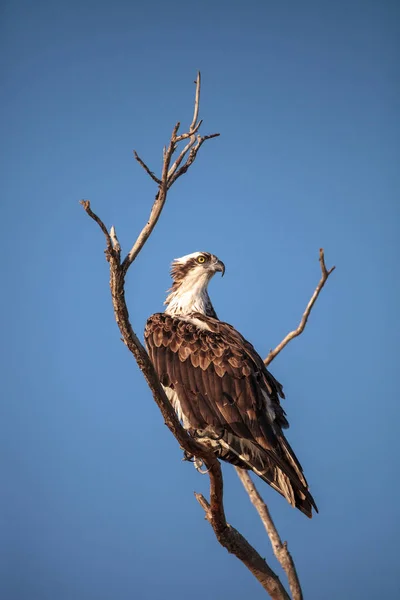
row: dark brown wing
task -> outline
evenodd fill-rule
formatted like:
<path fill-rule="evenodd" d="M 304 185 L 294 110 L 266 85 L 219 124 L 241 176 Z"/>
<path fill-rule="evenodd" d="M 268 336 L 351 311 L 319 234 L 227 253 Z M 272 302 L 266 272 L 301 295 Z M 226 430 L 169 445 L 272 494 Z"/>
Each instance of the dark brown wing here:
<path fill-rule="evenodd" d="M 279 395 L 283 397 L 282 387 L 266 369 L 262 360 L 251 345 L 230 325 L 197 313 L 187 317 L 173 317 L 163 313 L 158 313 L 149 318 L 145 330 L 145 338 L 150 357 L 160 379 L 185 426 L 194 436 L 213 440 L 216 453 L 222 459 L 245 468 L 250 468 L 307 515 L 311 517 L 311 505 L 316 508 L 299 463 L 282 432 L 282 427 L 289 426 L 279 402 Z"/>
<path fill-rule="evenodd" d="M 288 428 L 289 424 L 286 418 L 286 414 L 281 405 L 279 398 L 285 398 L 282 386 L 267 369 L 262 359 L 256 351 L 251 343 L 246 340 L 243 336 L 228 323 L 221 322 L 216 319 L 207 318 L 208 322 L 212 324 L 216 331 L 220 331 L 222 327 L 225 340 L 233 345 L 237 345 L 244 349 L 246 353 L 256 367 L 260 377 L 263 381 L 263 385 L 266 389 L 275 414 L 275 422 L 282 428 Z M 199 318 L 206 318 L 202 315 L 195 315 Z"/>

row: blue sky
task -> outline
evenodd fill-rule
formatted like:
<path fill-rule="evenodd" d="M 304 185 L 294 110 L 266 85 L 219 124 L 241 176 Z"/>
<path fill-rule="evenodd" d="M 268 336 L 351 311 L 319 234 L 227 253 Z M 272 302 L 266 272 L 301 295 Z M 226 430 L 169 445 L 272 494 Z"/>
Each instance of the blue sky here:
<path fill-rule="evenodd" d="M 9 600 L 117 600 L 172 598 L 266 597 L 246 569 L 217 544 L 192 491 L 207 492 L 207 480 L 181 459 L 179 447 L 165 426 L 132 357 L 121 342 L 111 309 L 103 238 L 77 202 L 86 197 L 108 225 L 114 224 L 126 251 L 146 221 L 155 192 L 154 184 L 131 158 L 134 147 L 155 172 L 160 170 L 162 150 L 176 121 L 191 122 L 195 72 L 201 68 L 203 79 L 201 112 L 204 133 L 221 132 L 221 137 L 205 144 L 193 169 L 173 187 L 158 227 L 128 275 L 127 295 L 133 326 L 141 336 L 147 315 L 162 310 L 171 259 L 199 249 L 216 253 L 227 265 L 226 278 L 213 280 L 210 292 L 220 318 L 233 324 L 265 355 L 295 326 L 319 278 L 318 248 L 324 246 L 328 266 L 337 265 L 312 314 L 306 332 L 274 361 L 271 370 L 285 386 L 290 440 L 304 468 L 321 513 L 311 522 L 260 481 L 259 488 L 294 556 L 307 600 L 390 597 L 400 592 L 397 572 L 399 507 L 398 396 L 398 182 L 398 4 L 390 1 L 218 2 L 4 2 L 1 9 L 2 237 L 3 242 L 1 456 L 3 478 L 0 592 Z M 224 466 L 227 517 L 278 571 L 268 541 L 233 469 Z"/>

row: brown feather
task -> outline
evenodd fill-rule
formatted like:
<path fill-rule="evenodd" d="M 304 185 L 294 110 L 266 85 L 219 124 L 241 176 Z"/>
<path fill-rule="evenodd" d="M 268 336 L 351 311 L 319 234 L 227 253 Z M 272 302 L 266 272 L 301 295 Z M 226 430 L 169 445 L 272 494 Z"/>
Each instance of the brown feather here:
<path fill-rule="evenodd" d="M 290 502 L 310 517 L 314 502 L 310 493 L 300 464 L 280 428 L 288 425 L 278 397 L 283 397 L 282 387 L 265 367 L 261 358 L 254 349 L 233 327 L 214 318 L 197 313 L 192 316 L 204 324 L 204 328 L 189 320 L 158 313 L 148 319 L 145 331 L 145 339 L 149 355 L 162 382 L 173 388 L 177 395 L 183 415 L 190 431 L 208 432 L 216 453 L 221 459 L 243 467 L 252 469 Z M 182 273 L 179 269 L 175 272 L 178 278 Z M 223 437 L 218 441 L 222 431 Z"/>
<path fill-rule="evenodd" d="M 179 348 L 178 355 L 180 360 L 184 362 L 189 356 L 191 352 L 190 347 L 187 346 L 182 344 Z"/>

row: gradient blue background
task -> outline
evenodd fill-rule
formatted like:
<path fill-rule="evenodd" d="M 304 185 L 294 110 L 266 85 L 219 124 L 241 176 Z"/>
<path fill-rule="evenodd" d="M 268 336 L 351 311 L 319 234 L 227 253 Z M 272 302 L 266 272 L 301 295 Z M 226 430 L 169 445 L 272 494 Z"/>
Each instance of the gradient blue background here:
<path fill-rule="evenodd" d="M 241 564 L 217 544 L 192 491 L 207 492 L 207 480 L 181 459 L 181 450 L 165 426 L 134 361 L 121 341 L 111 310 L 103 238 L 77 202 L 86 197 L 108 225 L 114 224 L 126 251 L 148 218 L 156 187 L 131 157 L 134 147 L 157 173 L 174 122 L 190 123 L 196 70 L 203 74 L 201 115 L 204 133 L 221 132 L 221 137 L 205 144 L 192 170 L 173 187 L 158 227 L 128 275 L 127 295 L 133 326 L 141 336 L 147 315 L 163 309 L 170 259 L 197 250 L 211 250 L 227 264 L 226 277 L 212 281 L 211 292 L 219 317 L 235 325 L 265 356 L 297 322 L 319 278 L 318 248 L 324 246 L 328 265 L 337 265 L 313 312 L 304 335 L 289 346 L 273 364 L 272 371 L 285 386 L 290 440 L 302 462 L 321 513 L 310 522 L 263 483 L 259 486 L 294 556 L 307 600 L 388 598 L 400 592 L 398 569 L 399 482 L 397 357 L 399 328 L 398 241 L 398 81 L 397 58 L 400 12 L 395 1 L 97 2 L 3 1 L 1 16 L 2 282 L 1 519 L 0 596 L 7 600 L 85 600 L 183 598 L 264 598 L 264 591 Z M 227 517 L 280 573 L 265 534 L 232 468 L 225 466 Z"/>

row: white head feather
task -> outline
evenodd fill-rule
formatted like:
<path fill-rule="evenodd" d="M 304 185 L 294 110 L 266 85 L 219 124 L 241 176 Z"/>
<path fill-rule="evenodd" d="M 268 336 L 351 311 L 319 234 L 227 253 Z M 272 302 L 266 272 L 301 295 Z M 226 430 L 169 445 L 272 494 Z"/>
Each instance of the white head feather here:
<path fill-rule="evenodd" d="M 215 256 L 209 253 L 203 252 L 195 252 L 176 259 L 172 262 L 171 272 L 174 282 L 169 294 L 165 302 L 168 306 L 164 313 L 172 315 L 188 315 L 192 313 L 197 312 L 211 316 L 216 316 L 207 291 L 208 283 L 217 270 L 224 273 L 225 268 L 222 262 Z M 200 257 L 204 258 L 203 262 L 198 261 Z"/>

